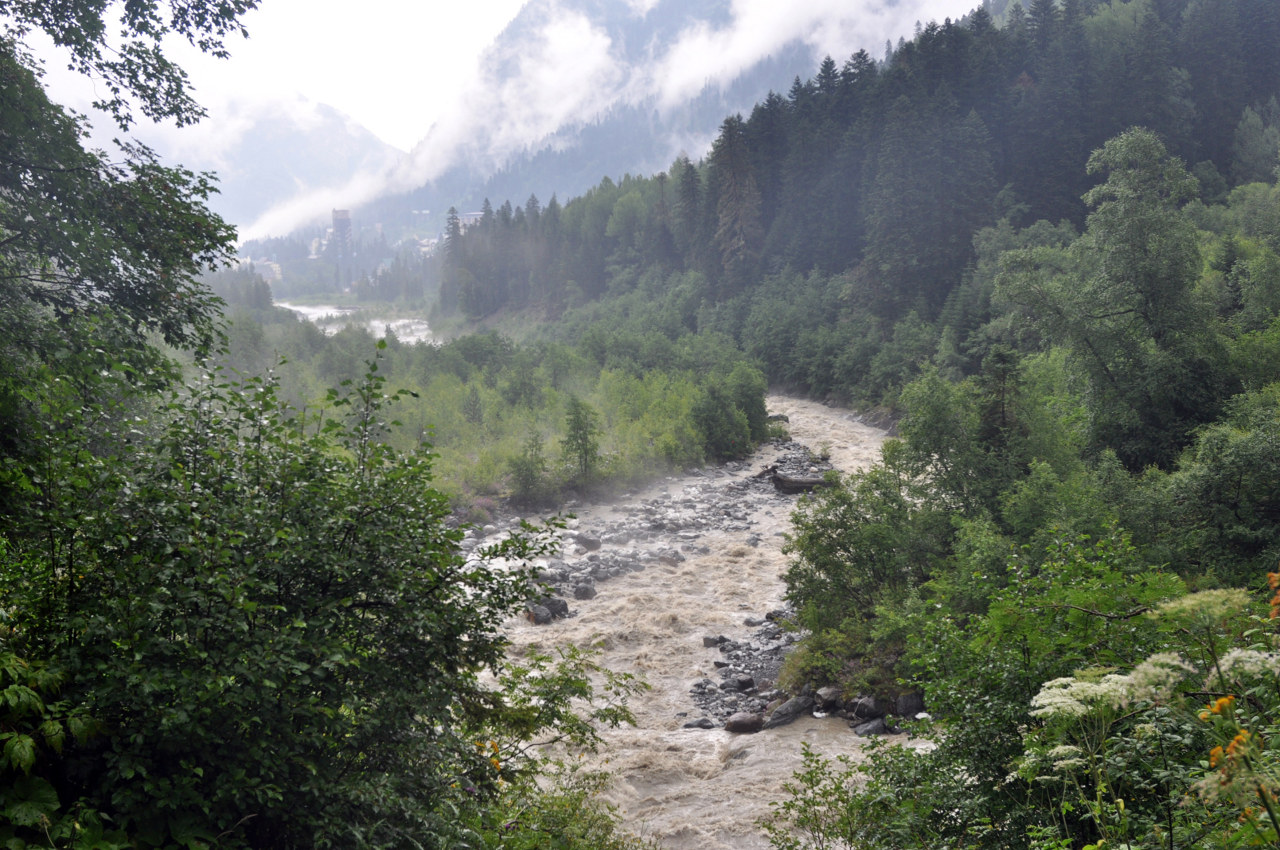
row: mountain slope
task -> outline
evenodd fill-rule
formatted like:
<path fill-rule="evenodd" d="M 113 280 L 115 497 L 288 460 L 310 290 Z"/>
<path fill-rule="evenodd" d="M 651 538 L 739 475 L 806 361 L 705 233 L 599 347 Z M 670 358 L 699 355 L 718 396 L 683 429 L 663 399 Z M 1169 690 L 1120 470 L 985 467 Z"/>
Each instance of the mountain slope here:
<path fill-rule="evenodd" d="M 380 223 L 389 235 L 443 227 L 445 209 L 478 210 L 484 198 L 521 203 L 532 194 L 546 202 L 553 193 L 564 199 L 581 193 L 604 177 L 666 169 L 681 151 L 698 160 L 708 149 L 725 114 L 748 111 L 772 89 L 787 88 L 795 78 L 808 76 L 823 54 L 846 56 L 861 48 L 876 49 L 889 37 L 898 38 L 930 10 L 967 11 L 969 0 L 866 0 L 858 4 L 807 4 L 799 9 L 779 10 L 772 4 L 663 0 L 646 4 L 621 0 L 593 3 L 580 0 L 531 0 L 484 55 L 477 78 L 442 81 L 458 90 L 458 107 L 440 119 L 394 173 L 384 176 L 380 193 L 367 192 L 356 216 L 356 225 Z"/>

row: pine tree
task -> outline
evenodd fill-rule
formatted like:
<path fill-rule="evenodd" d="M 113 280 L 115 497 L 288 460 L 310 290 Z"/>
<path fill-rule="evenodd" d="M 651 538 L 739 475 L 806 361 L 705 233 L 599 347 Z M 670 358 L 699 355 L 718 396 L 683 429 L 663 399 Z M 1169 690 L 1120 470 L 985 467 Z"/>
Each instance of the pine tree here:
<path fill-rule="evenodd" d="M 460 273 L 465 267 L 463 235 L 459 214 L 455 207 L 450 207 L 447 213 L 446 224 L 442 249 L 443 257 L 441 276 L 440 309 L 448 315 L 460 308 Z"/>
<path fill-rule="evenodd" d="M 1190 94 L 1195 104 L 1195 134 L 1197 156 L 1209 159 L 1225 172 L 1231 164 L 1231 136 L 1225 130 L 1235 125 L 1248 102 L 1265 92 L 1252 92 L 1247 89 L 1242 46 L 1245 42 L 1237 0 L 1192 0 L 1183 15 L 1182 26 L 1178 36 L 1180 62 L 1189 75 Z M 1280 45 L 1271 44 L 1272 52 L 1280 51 Z M 1272 91 L 1279 81 L 1271 81 Z"/>
<path fill-rule="evenodd" d="M 1037 58 L 1047 57 L 1051 47 L 1057 40 L 1060 21 L 1056 0 L 1031 0 L 1028 16 L 1028 28 L 1032 44 Z"/>
<path fill-rule="evenodd" d="M 743 120 L 740 115 L 725 119 L 710 155 L 712 173 L 717 192 L 715 243 L 719 251 L 729 294 L 740 291 L 754 274 L 763 239 L 761 220 L 761 199 L 749 157 Z"/>
<path fill-rule="evenodd" d="M 1280 126 L 1264 124 L 1262 117 L 1250 107 L 1246 107 L 1234 133 L 1232 149 L 1231 175 L 1234 182 L 1240 184 L 1255 182 L 1271 182 L 1275 175 L 1275 171 L 1280 154 Z"/>
<path fill-rule="evenodd" d="M 836 95 L 839 83 L 839 74 L 836 64 L 829 54 L 821 62 L 816 79 L 816 90 L 828 104 Z"/>

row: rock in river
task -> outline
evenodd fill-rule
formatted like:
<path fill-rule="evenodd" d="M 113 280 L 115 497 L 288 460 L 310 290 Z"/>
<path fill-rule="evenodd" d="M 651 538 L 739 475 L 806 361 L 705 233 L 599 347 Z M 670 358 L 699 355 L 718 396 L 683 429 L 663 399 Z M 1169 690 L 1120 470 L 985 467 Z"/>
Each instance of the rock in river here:
<path fill-rule="evenodd" d="M 725 724 L 725 730 L 733 733 L 748 734 L 759 732 L 763 728 L 764 720 L 761 715 L 750 712 L 739 712 L 730 716 Z"/>

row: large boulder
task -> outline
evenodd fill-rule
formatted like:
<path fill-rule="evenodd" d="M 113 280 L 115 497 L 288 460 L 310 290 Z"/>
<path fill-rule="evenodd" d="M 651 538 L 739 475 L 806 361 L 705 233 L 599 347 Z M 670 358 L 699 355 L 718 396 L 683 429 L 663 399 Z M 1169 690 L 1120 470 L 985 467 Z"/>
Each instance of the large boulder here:
<path fill-rule="evenodd" d="M 894 712 L 898 717 L 910 719 L 923 712 L 925 708 L 922 694 L 918 692 L 914 692 L 900 695 L 897 699 Z"/>
<path fill-rule="evenodd" d="M 750 712 L 737 712 L 730 716 L 723 727 L 727 731 L 740 734 L 752 734 L 760 731 L 765 721 L 761 715 Z"/>
<path fill-rule="evenodd" d="M 805 695 L 791 698 L 777 708 L 763 725 L 764 730 L 792 723 L 801 716 L 810 712 L 815 704 L 813 697 Z"/>
<path fill-rule="evenodd" d="M 864 737 L 893 734 L 897 734 L 900 730 L 889 726 L 882 717 L 863 722 L 852 725 L 853 732 L 859 736 Z"/>
<path fill-rule="evenodd" d="M 856 700 L 850 708 L 850 715 L 859 720 L 871 720 L 883 717 L 891 710 L 892 706 L 885 701 L 875 697 L 864 696 Z"/>
<path fill-rule="evenodd" d="M 565 599 L 553 596 L 549 596 L 538 600 L 536 604 L 547 609 L 556 618 L 564 618 L 569 616 L 569 605 Z"/>
<path fill-rule="evenodd" d="M 816 707 L 825 712 L 835 711 L 840 708 L 841 698 L 841 692 L 839 687 L 830 685 L 821 688 L 815 693 Z"/>

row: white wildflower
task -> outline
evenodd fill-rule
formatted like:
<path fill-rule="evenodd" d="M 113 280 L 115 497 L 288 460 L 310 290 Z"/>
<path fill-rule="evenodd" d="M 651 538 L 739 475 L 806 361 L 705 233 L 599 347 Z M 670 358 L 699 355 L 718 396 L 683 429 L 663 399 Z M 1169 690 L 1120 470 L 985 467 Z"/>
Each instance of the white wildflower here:
<path fill-rule="evenodd" d="M 1280 675 L 1280 653 L 1274 652 L 1264 652 L 1246 649 L 1231 649 L 1219 660 L 1219 665 L 1224 674 L 1251 675 Z"/>
<path fill-rule="evenodd" d="M 1161 616 L 1205 622 L 1214 622 L 1227 619 L 1234 615 L 1247 610 L 1251 602 L 1249 593 L 1243 589 L 1212 589 L 1189 594 L 1163 603 L 1156 609 L 1156 613 Z"/>
<path fill-rule="evenodd" d="M 1187 674 L 1195 672 L 1195 668 L 1175 653 L 1159 653 L 1150 657 L 1136 667 L 1128 676 L 1131 699 L 1161 702 L 1169 700 L 1173 695 L 1177 686 L 1185 679 Z"/>
<path fill-rule="evenodd" d="M 1071 745 L 1059 745 L 1052 748 L 1046 753 L 1046 757 L 1055 763 L 1077 758 L 1083 753 L 1079 747 Z"/>
<path fill-rule="evenodd" d="M 1066 716 L 1082 716 L 1088 712 L 1087 706 L 1075 697 L 1071 690 L 1078 684 L 1074 678 L 1066 677 L 1052 680 L 1043 684 L 1039 692 L 1031 701 L 1032 710 L 1031 715 L 1037 717 Z"/>
<path fill-rule="evenodd" d="M 1070 677 L 1056 679 L 1045 683 L 1038 694 L 1032 698 L 1032 716 L 1045 718 L 1062 717 L 1080 717 L 1101 706 L 1115 708 L 1124 702 L 1129 692 L 1129 677 L 1109 673 L 1096 682 Z"/>
<path fill-rule="evenodd" d="M 1280 653 L 1237 648 L 1229 651 L 1219 660 L 1218 665 L 1223 675 L 1236 681 L 1248 677 L 1271 676 L 1280 676 Z M 1217 670 L 1212 670 L 1207 677 L 1205 688 L 1211 689 L 1220 685 L 1217 675 Z"/>

